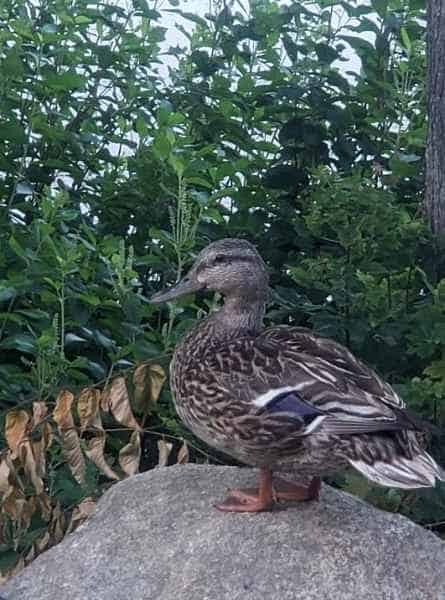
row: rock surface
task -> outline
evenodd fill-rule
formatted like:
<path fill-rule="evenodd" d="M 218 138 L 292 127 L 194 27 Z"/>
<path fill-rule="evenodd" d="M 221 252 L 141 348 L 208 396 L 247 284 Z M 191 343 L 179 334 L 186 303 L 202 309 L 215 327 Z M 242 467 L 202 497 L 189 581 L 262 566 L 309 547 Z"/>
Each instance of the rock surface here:
<path fill-rule="evenodd" d="M 256 477 L 252 471 L 239 468 L 189 465 L 158 469 L 139 475 L 113 486 L 100 501 L 95 515 L 57 546 L 46 552 L 0 590 L 0 595 L 7 600 L 313 600 L 445 600 L 445 544 L 433 535 L 402 517 L 381 512 L 346 494 L 324 485 L 319 503 L 286 504 L 269 513 L 251 514 L 218 513 L 211 504 L 223 496 L 228 486 L 251 485 Z"/>

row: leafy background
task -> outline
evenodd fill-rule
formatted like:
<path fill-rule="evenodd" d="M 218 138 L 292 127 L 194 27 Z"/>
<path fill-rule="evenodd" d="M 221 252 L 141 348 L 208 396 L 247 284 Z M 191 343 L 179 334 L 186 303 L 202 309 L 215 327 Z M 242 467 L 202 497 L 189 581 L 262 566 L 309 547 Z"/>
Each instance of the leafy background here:
<path fill-rule="evenodd" d="M 445 419 L 445 265 L 422 215 L 426 122 L 424 1 L 420 0 L 373 0 L 368 6 L 354 0 L 333 3 L 323 0 L 286 4 L 263 0 L 243 4 L 214 2 L 205 17 L 187 11 L 177 0 L 159 8 L 156 2 L 134 0 L 127 5 L 111 0 L 0 1 L 0 394 L 2 445 L 0 468 L 0 566 L 6 578 L 77 526 L 111 482 L 161 463 L 228 460 L 194 440 L 176 418 L 164 377 L 174 344 L 182 334 L 219 302 L 219 298 L 189 299 L 161 310 L 148 304 L 147 297 L 182 274 L 200 248 L 221 236 L 244 237 L 255 243 L 270 267 L 274 292 L 266 322 L 301 324 L 341 341 L 391 382 L 420 414 L 443 427 Z M 350 473 L 334 482 L 387 510 L 398 511 L 441 534 L 445 517 L 445 487 L 419 492 L 379 489 Z M 179 19 L 177 29 L 184 35 L 184 47 L 166 45 L 162 14 Z M 445 464 L 445 448 L 435 439 L 431 451 Z M 348 71 L 352 54 L 361 69 Z"/>

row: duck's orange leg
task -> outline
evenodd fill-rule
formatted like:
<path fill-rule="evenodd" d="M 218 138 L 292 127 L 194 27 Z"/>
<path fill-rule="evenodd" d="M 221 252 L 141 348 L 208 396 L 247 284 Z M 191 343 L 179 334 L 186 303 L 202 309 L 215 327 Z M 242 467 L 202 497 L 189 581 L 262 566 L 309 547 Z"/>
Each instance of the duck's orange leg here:
<path fill-rule="evenodd" d="M 274 499 L 281 500 L 306 501 L 307 500 L 318 500 L 321 486 L 321 479 L 318 477 L 314 477 L 308 486 L 305 486 L 290 482 L 280 478 L 275 478 L 273 484 Z"/>
<path fill-rule="evenodd" d="M 274 498 L 272 486 L 272 471 L 267 468 L 261 468 L 259 475 L 259 488 L 254 488 L 234 489 L 230 491 L 225 500 L 215 505 L 218 510 L 232 512 L 256 512 L 270 510 L 273 506 L 274 502 Z"/>
<path fill-rule="evenodd" d="M 312 480 L 309 486 L 298 485 L 279 478 L 272 480 L 272 471 L 267 468 L 261 468 L 259 475 L 259 488 L 247 488 L 231 490 L 226 499 L 215 505 L 218 510 L 232 512 L 255 512 L 266 511 L 272 509 L 275 500 L 292 500 L 301 501 L 318 499 L 321 484 L 321 480 L 317 477 Z"/>

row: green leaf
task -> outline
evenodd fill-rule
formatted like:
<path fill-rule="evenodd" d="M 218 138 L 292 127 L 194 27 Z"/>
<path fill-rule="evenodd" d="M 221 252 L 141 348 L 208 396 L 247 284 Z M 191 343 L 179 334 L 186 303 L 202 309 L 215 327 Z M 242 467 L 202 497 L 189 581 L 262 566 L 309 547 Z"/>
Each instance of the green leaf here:
<path fill-rule="evenodd" d="M 284 34 L 283 39 L 283 44 L 286 51 L 289 57 L 292 62 L 297 62 L 299 59 L 300 52 L 305 52 L 305 49 L 298 46 L 292 39 L 288 34 Z"/>
<path fill-rule="evenodd" d="M 106 376 L 106 370 L 103 365 L 100 364 L 94 361 L 88 360 L 86 366 L 87 369 L 96 380 L 103 380 Z"/>
<path fill-rule="evenodd" d="M 142 137 L 146 136 L 149 132 L 149 129 L 144 118 L 139 116 L 136 120 L 135 125 L 136 132 Z"/>
<path fill-rule="evenodd" d="M 424 371 L 425 374 L 433 379 L 437 379 L 445 381 L 445 360 L 441 360 L 439 361 L 435 361 L 428 367 Z"/>
<path fill-rule="evenodd" d="M 45 311 L 40 309 L 19 309 L 15 311 L 16 313 L 24 316 L 29 318 L 30 319 L 36 320 L 49 319 L 50 315 Z"/>
<path fill-rule="evenodd" d="M 75 23 L 79 25 L 84 24 L 89 24 L 95 22 L 91 18 L 85 15 L 78 15 L 74 17 L 74 19 Z"/>
<path fill-rule="evenodd" d="M 12 350 L 17 350 L 21 352 L 28 353 L 34 353 L 36 348 L 35 345 L 35 339 L 31 336 L 27 334 L 18 334 L 7 337 L 0 344 L 0 348 Z"/>
<path fill-rule="evenodd" d="M 388 0 L 371 0 L 371 4 L 372 6 L 376 11 L 379 15 L 381 17 L 385 17 L 388 11 Z"/>
<path fill-rule="evenodd" d="M 94 307 L 96 307 L 100 305 L 102 300 L 98 297 L 92 294 L 84 293 L 77 293 L 75 297 L 82 301 L 82 302 L 90 305 Z"/>
<path fill-rule="evenodd" d="M 134 7 L 140 10 L 142 15 L 146 18 L 156 20 L 161 18 L 161 14 L 156 10 L 150 8 L 146 0 L 134 0 Z"/>
<path fill-rule="evenodd" d="M 51 89 L 55 91 L 68 91 L 83 88 L 86 83 L 85 77 L 81 75 L 74 72 L 67 71 L 66 73 L 60 74 L 53 73 L 46 76 L 46 85 Z"/>
<path fill-rule="evenodd" d="M 114 348 L 115 344 L 113 340 L 100 332 L 100 331 L 96 329 L 94 330 L 93 331 L 93 335 L 94 339 L 98 345 L 103 347 L 109 350 Z"/>
<path fill-rule="evenodd" d="M 12 122 L 4 122 L 0 123 L 0 140 L 6 140 L 18 144 L 22 144 L 26 142 L 27 138 L 26 133 L 24 129 L 19 123 L 10 121 Z"/>
<path fill-rule="evenodd" d="M 400 32 L 402 42 L 404 47 L 409 54 L 411 51 L 412 45 L 407 31 L 405 27 L 401 27 Z"/>
<path fill-rule="evenodd" d="M 164 9 L 163 12 L 172 13 L 177 14 L 186 19 L 195 23 L 195 24 L 203 26 L 205 29 L 207 26 L 207 21 L 203 18 L 196 14 L 190 12 L 186 12 L 179 9 Z M 175 6 L 179 5 L 179 1 L 176 5 L 176 1 L 169 0 L 170 4 Z"/>
<path fill-rule="evenodd" d="M 0 286 L 0 303 L 4 302 L 8 302 L 13 298 L 14 298 L 16 294 L 16 290 L 14 288 L 10 287 L 5 287 L 1 285 Z"/>
<path fill-rule="evenodd" d="M 27 255 L 25 251 L 18 242 L 15 238 L 15 237 L 11 236 L 9 239 L 9 245 L 10 247 L 16 255 L 23 259 L 23 260 L 28 261 L 28 259 Z"/>
<path fill-rule="evenodd" d="M 187 175 L 186 180 L 189 185 L 195 185 L 206 188 L 207 189 L 213 189 L 213 184 L 207 180 L 201 177 L 195 176 L 188 177 Z"/>
<path fill-rule="evenodd" d="M 375 53 L 375 49 L 373 45 L 368 41 L 362 37 L 358 37 L 347 35 L 341 35 L 337 36 L 341 39 L 345 41 L 355 50 L 356 50 L 359 55 L 365 55 L 370 54 L 371 56 Z"/>
<path fill-rule="evenodd" d="M 421 157 L 415 154 L 406 154 L 398 152 L 396 155 L 399 160 L 403 162 L 409 163 L 416 162 L 422 159 L 421 158 Z"/>
<path fill-rule="evenodd" d="M 204 211 L 204 216 L 205 218 L 218 224 L 223 224 L 224 222 L 224 218 L 222 214 L 221 214 L 218 209 L 206 207 Z"/>
<path fill-rule="evenodd" d="M 299 168 L 288 165 L 279 165 L 269 170 L 264 180 L 264 185 L 272 189 L 293 189 L 298 186 L 307 182 L 307 175 L 305 171 Z"/>
<path fill-rule="evenodd" d="M 88 341 L 73 333 L 67 333 L 65 336 L 65 345 L 67 346 L 75 344 L 81 344 L 88 343 L 86 342 Z"/>
<path fill-rule="evenodd" d="M 41 32 L 45 34 L 53 34 L 58 32 L 58 27 L 56 24 L 52 23 L 48 23 L 44 25 L 43 25 L 41 29 Z"/>
<path fill-rule="evenodd" d="M 315 49 L 318 58 L 320 62 L 325 64 L 329 64 L 335 60 L 339 57 L 337 50 L 325 43 L 316 44 Z"/>
<path fill-rule="evenodd" d="M 173 168 L 178 178 L 181 178 L 184 172 L 185 165 L 184 164 L 180 157 L 176 156 L 178 155 L 171 154 L 169 156 L 169 162 Z"/>
<path fill-rule="evenodd" d="M 15 46 L 6 52 L 3 59 L 1 63 L 1 70 L 5 75 L 16 78 L 19 78 L 23 75 L 24 69 L 22 61 L 22 54 L 20 48 L 17 46 Z"/>
<path fill-rule="evenodd" d="M 5 574 L 15 566 L 19 559 L 20 555 L 17 551 L 10 549 L 2 549 L 0 553 L 0 572 Z"/>
<path fill-rule="evenodd" d="M 23 182 L 19 182 L 16 186 L 15 193 L 18 195 L 30 195 L 34 192 L 33 188 L 30 183 L 26 181 L 21 181 Z"/>
<path fill-rule="evenodd" d="M 154 141 L 153 146 L 153 150 L 157 156 L 161 159 L 167 159 L 171 152 L 171 145 L 165 132 L 161 130 L 157 135 Z"/>
<path fill-rule="evenodd" d="M 250 75 L 246 74 L 245 73 L 238 81 L 237 87 L 238 91 L 242 93 L 246 93 L 252 91 L 254 87 L 254 81 Z"/>

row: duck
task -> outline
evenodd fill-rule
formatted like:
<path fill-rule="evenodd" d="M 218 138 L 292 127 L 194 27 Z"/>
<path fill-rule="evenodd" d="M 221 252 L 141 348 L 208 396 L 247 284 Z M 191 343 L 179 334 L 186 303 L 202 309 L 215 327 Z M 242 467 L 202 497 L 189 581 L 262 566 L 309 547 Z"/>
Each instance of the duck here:
<path fill-rule="evenodd" d="M 254 245 L 245 239 L 226 238 L 211 243 L 200 252 L 187 274 L 177 283 L 151 297 L 151 303 L 171 302 L 182 296 L 204 292 L 218 292 L 223 300 L 221 307 L 197 323 L 176 345 L 170 367 L 170 385 L 176 410 L 186 427 L 205 443 L 244 464 L 258 469 L 258 485 L 253 488 L 232 489 L 225 498 L 215 505 L 218 510 L 230 512 L 256 512 L 271 510 L 277 502 L 315 500 L 319 498 L 321 478 L 352 467 L 372 481 L 383 486 L 407 489 L 430 487 L 445 479 L 445 472 L 425 449 L 428 434 L 425 423 L 408 408 L 392 386 L 337 341 L 315 334 L 309 328 L 287 325 L 264 327 L 263 322 L 269 294 L 268 268 Z"/>

